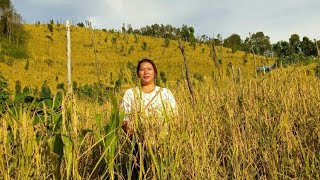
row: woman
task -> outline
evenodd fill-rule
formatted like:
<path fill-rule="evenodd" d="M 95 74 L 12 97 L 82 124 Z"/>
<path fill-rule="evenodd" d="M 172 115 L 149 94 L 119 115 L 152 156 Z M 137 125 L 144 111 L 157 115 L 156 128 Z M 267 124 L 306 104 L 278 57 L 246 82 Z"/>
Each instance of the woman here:
<path fill-rule="evenodd" d="M 125 112 L 124 122 L 122 127 L 127 134 L 132 138 L 133 132 L 142 138 L 143 139 L 136 140 L 143 143 L 140 147 L 136 141 L 132 153 L 133 153 L 136 159 L 132 175 L 133 179 L 138 179 L 140 170 L 140 153 L 145 152 L 148 142 L 151 144 L 154 149 L 159 149 L 159 142 L 159 138 L 165 137 L 168 132 L 167 122 L 165 122 L 166 117 L 176 114 L 176 102 L 174 97 L 169 89 L 156 86 L 155 81 L 157 74 L 157 69 L 155 63 L 149 59 L 143 59 L 138 62 L 137 69 L 137 74 L 140 81 L 140 87 L 137 87 L 126 90 L 123 97 L 121 105 Z M 148 176 L 152 176 L 149 167 L 150 158 L 145 155 L 142 160 L 144 165 L 145 171 L 143 170 Z M 140 124 L 138 128 L 133 128 L 133 124 Z"/>
<path fill-rule="evenodd" d="M 137 87 L 129 89 L 125 91 L 121 105 L 125 112 L 125 117 L 124 121 L 123 128 L 125 132 L 129 133 L 133 130 L 131 125 L 133 120 L 134 114 L 137 113 L 143 117 L 155 117 L 152 119 L 157 119 L 161 121 L 165 115 L 175 114 L 177 112 L 176 107 L 176 103 L 175 99 L 173 95 L 169 89 L 160 87 L 155 85 L 155 80 L 157 76 L 157 69 L 155 64 L 152 60 L 148 59 L 143 59 L 138 62 L 137 69 L 137 74 L 140 81 L 141 87 Z"/>

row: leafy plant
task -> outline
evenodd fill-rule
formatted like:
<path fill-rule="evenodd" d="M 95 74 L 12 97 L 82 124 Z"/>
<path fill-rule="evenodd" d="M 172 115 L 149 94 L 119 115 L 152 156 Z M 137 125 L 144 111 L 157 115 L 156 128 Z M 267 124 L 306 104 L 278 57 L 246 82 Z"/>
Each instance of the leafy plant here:
<path fill-rule="evenodd" d="M 6 106 L 6 102 L 9 98 L 10 93 L 9 92 L 7 80 L 5 79 L 1 73 L 0 74 L 0 114 L 4 111 Z"/>

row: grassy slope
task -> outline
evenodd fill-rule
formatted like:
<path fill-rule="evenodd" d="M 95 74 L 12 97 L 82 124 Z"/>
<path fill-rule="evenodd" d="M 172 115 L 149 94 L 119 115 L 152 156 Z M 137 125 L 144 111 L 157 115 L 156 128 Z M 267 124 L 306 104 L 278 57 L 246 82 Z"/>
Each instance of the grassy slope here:
<path fill-rule="evenodd" d="M 169 81 L 174 81 L 182 77 L 183 60 L 177 41 L 170 41 L 170 47 L 163 47 L 164 39 L 141 36 L 137 36 L 119 33 L 105 32 L 101 30 L 97 30 L 93 31 L 89 29 L 74 26 L 71 28 L 73 73 L 71 78 L 81 84 L 97 82 L 99 77 L 103 83 L 110 83 L 111 80 L 115 81 L 121 68 L 126 66 L 129 61 L 135 65 L 140 58 L 147 57 L 153 59 L 157 64 L 159 71 L 164 71 Z M 66 83 L 66 33 L 63 25 L 54 25 L 52 34 L 46 25 L 25 25 L 25 29 L 29 32 L 31 36 L 28 44 L 28 48 L 30 52 L 29 65 L 29 69 L 25 70 L 27 60 L 14 61 L 13 65 L 9 65 L 5 63 L 0 63 L 0 69 L 9 81 L 10 89 L 14 89 L 15 81 L 20 80 L 23 86 L 29 85 L 40 87 L 45 79 L 54 90 L 57 84 L 62 82 Z M 210 55 L 210 46 L 197 44 L 195 49 L 185 42 L 186 51 L 188 58 L 191 74 L 198 73 L 205 76 L 210 76 L 214 70 L 214 65 Z M 249 75 L 253 74 L 254 70 L 253 59 L 252 55 L 245 56 L 243 52 L 232 53 L 230 49 L 217 47 L 217 51 L 218 57 L 222 59 L 224 74 L 226 74 L 227 65 L 232 63 L 236 69 L 240 68 L 243 76 Z M 272 64 L 273 60 L 262 57 L 256 57 L 257 66 L 264 64 Z M 144 41 L 148 46 L 148 50 L 141 49 Z M 117 42 L 113 45 L 112 38 L 116 38 Z M 96 47 L 96 53 L 94 53 L 94 47 Z M 244 64 L 244 59 L 248 61 Z M 96 38 L 93 42 L 93 36 Z"/>

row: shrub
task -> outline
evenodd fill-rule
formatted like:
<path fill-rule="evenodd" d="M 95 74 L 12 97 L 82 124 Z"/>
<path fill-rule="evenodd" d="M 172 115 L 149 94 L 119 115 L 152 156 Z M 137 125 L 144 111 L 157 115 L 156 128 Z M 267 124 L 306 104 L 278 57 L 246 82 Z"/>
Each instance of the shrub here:
<path fill-rule="evenodd" d="M 29 68 L 29 59 L 27 59 L 27 61 L 24 67 L 24 68 L 27 72 Z"/>
<path fill-rule="evenodd" d="M 9 95 L 10 95 L 9 93 L 7 80 L 3 77 L 1 73 L 0 74 L 0 113 L 3 112 L 4 108 L 5 110 L 5 104 L 8 99 L 9 99 Z"/>
<path fill-rule="evenodd" d="M 52 96 L 50 88 L 47 84 L 47 81 L 44 81 L 43 85 L 42 85 L 40 94 L 40 98 L 45 98 L 43 99 L 51 98 L 51 94 Z"/>
<path fill-rule="evenodd" d="M 170 43 L 170 42 L 169 38 L 165 38 L 164 40 L 163 47 L 169 47 Z"/>
<path fill-rule="evenodd" d="M 59 83 L 57 86 L 58 91 L 59 90 L 61 90 L 65 91 L 65 84 L 63 83 Z"/>
<path fill-rule="evenodd" d="M 22 89 L 21 86 L 21 81 L 17 80 L 15 83 L 15 93 L 16 95 L 21 93 L 22 92 L 21 89 Z"/>
<path fill-rule="evenodd" d="M 194 75 L 194 78 L 201 82 L 204 82 L 204 76 L 201 74 L 196 72 Z"/>
<path fill-rule="evenodd" d="M 148 44 L 144 41 L 141 47 L 142 50 L 148 50 Z"/>
<path fill-rule="evenodd" d="M 315 75 L 319 78 L 320 78 L 320 60 L 315 68 Z"/>
<path fill-rule="evenodd" d="M 163 83 L 166 84 L 167 80 L 165 72 L 161 71 L 160 74 L 160 78 Z"/>

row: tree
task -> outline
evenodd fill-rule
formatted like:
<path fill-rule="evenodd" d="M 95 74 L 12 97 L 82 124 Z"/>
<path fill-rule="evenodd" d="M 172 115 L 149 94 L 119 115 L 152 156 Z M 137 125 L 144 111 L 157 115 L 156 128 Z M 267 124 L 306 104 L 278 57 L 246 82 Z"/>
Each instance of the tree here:
<path fill-rule="evenodd" d="M 189 42 L 193 42 L 195 39 L 194 33 L 195 31 L 193 27 L 189 27 L 186 25 L 182 25 L 182 27 L 180 33 L 181 38 L 185 41 Z"/>
<path fill-rule="evenodd" d="M 264 53 L 269 52 L 272 50 L 272 47 L 270 43 L 270 38 L 269 36 L 265 36 L 263 32 L 257 32 L 252 35 L 251 40 L 254 52 L 261 55 L 264 55 Z"/>
<path fill-rule="evenodd" d="M 242 41 L 240 36 L 237 34 L 233 34 L 231 35 L 227 38 L 224 41 L 224 46 L 230 48 L 234 51 L 241 50 Z"/>
<path fill-rule="evenodd" d="M 15 58 L 23 58 L 27 57 L 28 54 L 25 45 L 27 38 L 28 37 L 26 32 L 23 28 L 22 24 L 22 17 L 17 13 L 12 4 L 10 0 L 1 0 L 0 3 L 0 43 L 4 44 L 3 48 L 0 54 L 2 57 L 5 51 L 7 56 L 11 56 Z"/>
<path fill-rule="evenodd" d="M 303 38 L 300 44 L 301 50 L 305 56 L 309 56 L 313 55 L 316 56 L 317 54 L 316 46 L 314 42 L 307 37 L 303 37 Z"/>
<path fill-rule="evenodd" d="M 300 39 L 299 35 L 297 34 L 292 34 L 290 38 L 289 39 L 289 43 L 292 48 L 294 53 L 299 53 L 301 51 L 300 46 L 299 48 L 301 42 Z"/>
<path fill-rule="evenodd" d="M 288 56 L 293 54 L 294 52 L 292 48 L 288 42 L 286 41 L 281 41 L 277 42 L 277 43 L 273 45 L 273 49 L 278 57 Z"/>
<path fill-rule="evenodd" d="M 1 36 L 5 36 L 10 43 L 14 43 L 12 42 L 18 43 L 20 39 L 21 40 L 19 36 L 21 36 L 20 31 L 22 30 L 21 21 L 22 23 L 22 18 L 16 11 L 11 3 L 11 1 L 9 0 L 2 0 L 0 3 L 0 30 Z"/>

